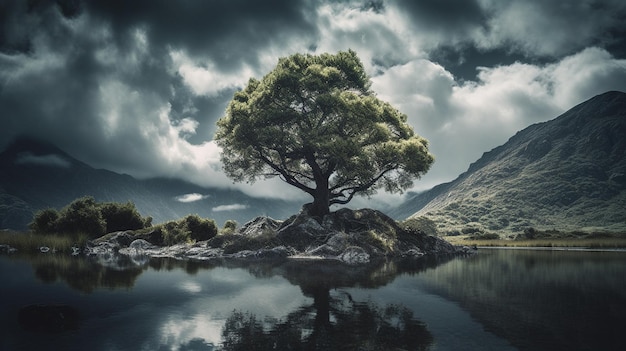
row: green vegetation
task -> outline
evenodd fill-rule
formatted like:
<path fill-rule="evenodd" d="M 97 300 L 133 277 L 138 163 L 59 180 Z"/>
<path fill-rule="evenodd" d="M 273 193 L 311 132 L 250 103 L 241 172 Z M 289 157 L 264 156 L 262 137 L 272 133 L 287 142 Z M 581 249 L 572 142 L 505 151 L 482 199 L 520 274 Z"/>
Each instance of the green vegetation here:
<path fill-rule="evenodd" d="M 36 213 L 29 227 L 34 233 L 41 234 L 66 234 L 70 235 L 85 234 L 90 238 L 96 238 L 110 232 L 122 230 L 134 230 L 141 229 L 151 224 L 151 218 L 142 218 L 132 202 L 128 202 L 124 204 L 114 203 L 97 203 L 93 197 L 87 196 L 75 200 L 60 211 L 53 209 L 45 209 Z"/>
<path fill-rule="evenodd" d="M 237 222 L 233 220 L 227 220 L 224 224 L 223 228 L 221 229 L 220 234 L 234 234 L 238 226 Z"/>
<path fill-rule="evenodd" d="M 127 230 L 130 235 L 140 238 L 149 237 L 152 243 L 158 245 L 169 245 L 208 240 L 216 236 L 218 231 L 215 220 L 202 218 L 195 214 L 187 216 L 177 221 L 170 221 L 152 227 L 152 217 L 142 217 L 137 210 L 132 202 L 122 203 L 97 203 L 93 197 L 83 197 L 73 201 L 60 211 L 51 208 L 42 210 L 36 213 L 30 225 L 31 232 L 27 233 L 5 231 L 0 233 L 0 244 L 4 244 L 25 252 L 33 252 L 44 246 L 58 252 L 71 252 L 73 247 L 84 247 L 88 240 L 99 238 L 104 241 L 108 236 L 104 234 Z M 237 225 L 235 221 L 227 221 L 223 230 L 234 232 Z"/>
<path fill-rule="evenodd" d="M 280 59 L 275 69 L 260 80 L 250 79 L 246 88 L 235 94 L 226 111 L 226 115 L 217 122 L 218 128 L 215 139 L 222 150 L 221 160 L 227 175 L 236 181 L 253 181 L 275 176 L 312 196 L 314 201 L 307 211 L 314 216 L 328 215 L 330 205 L 349 203 L 355 195 L 372 195 L 379 189 L 391 192 L 400 192 L 411 187 L 414 179 L 427 171 L 435 158 L 428 152 L 428 141 L 416 134 L 406 121 L 408 117 L 389 104 L 378 99 L 370 88 L 371 82 L 355 52 L 349 51 L 335 54 L 309 55 L 297 54 Z"/>
<path fill-rule="evenodd" d="M 522 233 L 517 235 L 510 235 L 505 238 L 494 233 L 490 233 L 486 235 L 466 234 L 462 234 L 457 236 L 447 236 L 443 238 L 454 245 L 461 245 L 489 247 L 562 247 L 566 248 L 570 247 L 583 248 L 605 249 L 626 248 L 626 234 L 622 234 L 605 232 L 595 232 L 587 233 L 578 231 L 572 232 L 562 232 L 554 230 L 546 231 L 539 231 L 533 228 L 529 228 Z"/>
<path fill-rule="evenodd" d="M 234 233 L 229 231 L 223 232 L 209 240 L 208 245 L 217 248 L 222 248 L 225 254 L 230 254 L 246 250 L 257 250 L 266 248 L 279 246 L 281 244 L 273 231 L 268 230 L 258 235 L 252 236 L 248 236 Z"/>
<path fill-rule="evenodd" d="M 71 253 L 73 247 L 83 248 L 88 240 L 87 236 L 83 234 L 73 235 L 43 234 L 38 234 L 29 232 L 0 231 L 0 244 L 7 245 L 18 250 L 18 252 L 27 252 L 25 253 L 39 252 L 41 247 L 46 247 L 50 249 L 54 252 Z"/>
<path fill-rule="evenodd" d="M 428 218 L 423 216 L 413 217 L 406 220 L 400 223 L 401 226 L 410 230 L 420 230 L 426 234 L 434 236 L 438 236 L 439 234 L 436 223 L 432 220 Z"/>
<path fill-rule="evenodd" d="M 134 235 L 139 236 L 151 233 L 151 243 L 158 245 L 172 245 L 181 243 L 185 243 L 208 240 L 216 236 L 218 231 L 215 221 L 211 219 L 204 219 L 194 214 L 175 221 L 170 221 L 148 228 L 136 231 Z"/>

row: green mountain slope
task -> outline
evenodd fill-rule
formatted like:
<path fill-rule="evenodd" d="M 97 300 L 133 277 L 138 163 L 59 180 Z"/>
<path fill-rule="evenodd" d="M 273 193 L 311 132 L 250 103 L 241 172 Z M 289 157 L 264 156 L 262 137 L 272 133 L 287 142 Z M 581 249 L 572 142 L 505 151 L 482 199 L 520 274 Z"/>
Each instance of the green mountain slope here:
<path fill-rule="evenodd" d="M 607 92 L 578 105 L 553 120 L 533 125 L 519 132 L 504 144 L 486 153 L 454 181 L 440 185 L 426 192 L 415 195 L 393 211 L 394 217 L 426 216 L 436 221 L 441 232 L 471 231 L 465 228 L 481 228 L 488 231 L 503 232 L 519 232 L 530 227 L 545 230 L 603 230 L 619 232 L 626 232 L 626 94 L 622 92 Z"/>

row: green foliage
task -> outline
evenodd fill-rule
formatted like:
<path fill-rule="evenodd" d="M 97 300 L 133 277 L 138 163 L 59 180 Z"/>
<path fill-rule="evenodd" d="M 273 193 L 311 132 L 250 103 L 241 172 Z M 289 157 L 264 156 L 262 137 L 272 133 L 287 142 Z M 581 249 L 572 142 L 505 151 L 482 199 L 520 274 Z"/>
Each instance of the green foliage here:
<path fill-rule="evenodd" d="M 402 226 L 410 229 L 411 230 L 420 230 L 426 234 L 433 236 L 437 236 L 438 232 L 436 223 L 432 220 L 428 218 L 423 216 L 413 217 L 406 220 L 402 222 Z"/>
<path fill-rule="evenodd" d="M 197 241 L 201 241 L 208 240 L 217 235 L 217 226 L 214 220 L 208 219 L 204 219 L 196 215 L 189 215 L 183 219 L 183 226 L 189 231 L 191 239 Z"/>
<path fill-rule="evenodd" d="M 161 234 L 161 240 L 163 245 L 170 245 L 189 242 L 191 241 L 191 237 L 190 233 L 181 223 L 181 221 L 169 221 L 159 226 L 159 230 Z"/>
<path fill-rule="evenodd" d="M 100 205 L 100 209 L 102 216 L 106 223 L 106 232 L 108 233 L 116 231 L 141 229 L 145 226 L 144 220 L 141 216 L 133 203 L 129 201 L 125 204 L 109 202 L 110 203 L 104 203 Z"/>
<path fill-rule="evenodd" d="M 326 214 L 330 205 L 347 203 L 356 195 L 372 195 L 379 189 L 391 192 L 400 192 L 410 187 L 414 178 L 420 176 L 428 170 L 434 159 L 428 151 L 428 142 L 416 134 L 406 122 L 408 117 L 389 104 L 378 99 L 370 89 L 371 84 L 359 59 L 352 50 L 335 54 L 309 55 L 297 54 L 280 59 L 276 68 L 260 80 L 250 79 L 247 87 L 235 94 L 226 111 L 226 115 L 217 122 L 218 128 L 215 139 L 223 151 L 221 157 L 226 174 L 236 181 L 249 181 L 278 176 L 284 181 L 314 197 L 313 213 Z"/>
<path fill-rule="evenodd" d="M 45 234 L 49 234 L 57 232 L 57 222 L 59 218 L 59 212 L 55 209 L 50 208 L 41 210 L 36 213 L 33 220 L 29 226 L 31 230 L 37 233 Z"/>
<path fill-rule="evenodd" d="M 77 199 L 61 210 L 60 215 L 56 223 L 56 228 L 59 233 L 75 234 L 84 233 L 90 237 L 95 238 L 105 234 L 106 230 L 106 223 L 102 216 L 100 209 L 93 197 L 82 197 Z"/>
<path fill-rule="evenodd" d="M 198 241 L 209 240 L 217 235 L 217 226 L 214 220 L 210 219 L 204 219 L 195 214 L 193 215 L 189 215 L 182 219 L 175 221 L 169 221 L 155 227 L 155 229 L 160 236 L 160 241 L 156 244 L 169 245 Z"/>
<path fill-rule="evenodd" d="M 232 220 L 227 220 L 224 224 L 224 225 L 221 231 L 219 232 L 222 234 L 232 234 L 236 231 L 238 224 L 236 221 Z"/>
<path fill-rule="evenodd" d="M 39 253 L 41 247 L 49 247 L 53 252 L 72 253 L 72 247 L 83 247 L 88 240 L 87 236 L 83 234 L 74 235 L 74 236 L 51 234 L 38 234 L 30 232 L 22 232 L 0 231 L 0 243 L 7 245 L 16 249 L 20 252 L 33 253 Z"/>
<path fill-rule="evenodd" d="M 86 234 L 91 238 L 95 238 L 110 232 L 125 230 L 132 230 L 141 229 L 149 225 L 152 221 L 151 216 L 145 219 L 141 217 L 135 206 L 131 201 L 124 204 L 116 203 L 97 203 L 93 197 L 87 196 L 75 200 L 60 211 L 53 209 L 45 209 L 37 212 L 29 226 L 32 231 L 39 234 L 68 234 L 72 235 L 82 233 Z"/>

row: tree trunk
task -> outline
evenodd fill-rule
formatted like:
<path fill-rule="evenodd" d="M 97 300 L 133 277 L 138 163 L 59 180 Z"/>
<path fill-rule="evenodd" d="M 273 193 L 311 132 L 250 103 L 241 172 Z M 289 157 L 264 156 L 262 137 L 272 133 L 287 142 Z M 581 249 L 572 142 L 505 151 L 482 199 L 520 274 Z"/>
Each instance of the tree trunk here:
<path fill-rule="evenodd" d="M 318 187 L 315 194 L 313 203 L 309 209 L 309 215 L 313 216 L 322 217 L 330 213 L 329 205 L 330 199 L 329 193 L 327 187 L 325 189 Z"/>

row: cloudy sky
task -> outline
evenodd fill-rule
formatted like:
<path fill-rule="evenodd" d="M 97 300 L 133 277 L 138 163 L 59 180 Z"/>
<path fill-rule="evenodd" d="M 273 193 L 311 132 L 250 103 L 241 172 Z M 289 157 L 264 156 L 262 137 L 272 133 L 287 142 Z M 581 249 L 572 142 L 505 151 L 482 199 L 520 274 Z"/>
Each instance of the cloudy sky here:
<path fill-rule="evenodd" d="M 549 120 L 595 95 L 611 90 L 626 91 L 626 2 L 622 0 L 402 0 L 363 1 L 229 0 L 200 1 L 138 0 L 57 0 L 0 0 L 0 150 L 17 135 L 29 135 L 50 141 L 89 165 L 141 177 L 166 176 L 183 178 L 203 185 L 240 187 L 256 196 L 283 196 L 291 194 L 285 185 L 274 182 L 261 186 L 235 185 L 220 172 L 219 150 L 212 141 L 216 124 L 236 89 L 241 89 L 250 77 L 260 78 L 274 68 L 279 58 L 296 53 L 320 53 L 354 49 L 371 75 L 373 91 L 406 114 L 417 133 L 427 138 L 437 161 L 429 173 L 416 183 L 415 191 L 454 179 L 485 152 L 503 143 L 517 131 L 533 123 Z"/>

